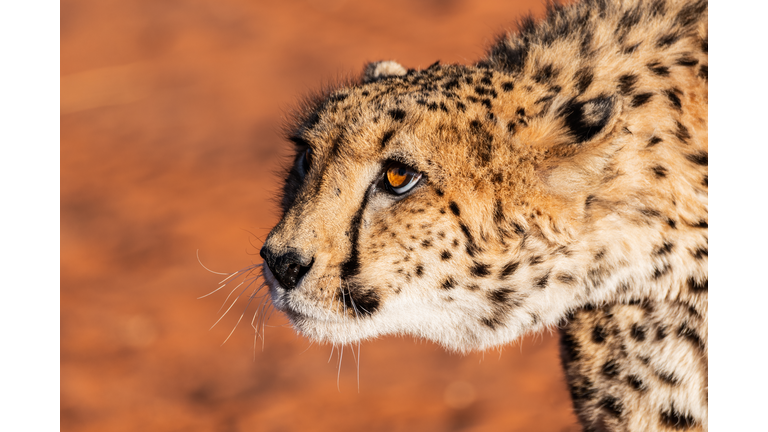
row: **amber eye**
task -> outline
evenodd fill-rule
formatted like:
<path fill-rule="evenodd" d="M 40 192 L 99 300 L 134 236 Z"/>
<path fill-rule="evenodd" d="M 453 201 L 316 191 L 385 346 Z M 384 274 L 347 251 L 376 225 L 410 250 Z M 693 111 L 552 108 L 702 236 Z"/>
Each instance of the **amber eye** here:
<path fill-rule="evenodd" d="M 385 183 L 388 189 L 393 193 L 399 195 L 403 194 L 411 190 L 419 181 L 422 175 L 423 174 L 419 173 L 404 165 L 399 163 L 392 163 L 387 169 L 385 173 Z"/>

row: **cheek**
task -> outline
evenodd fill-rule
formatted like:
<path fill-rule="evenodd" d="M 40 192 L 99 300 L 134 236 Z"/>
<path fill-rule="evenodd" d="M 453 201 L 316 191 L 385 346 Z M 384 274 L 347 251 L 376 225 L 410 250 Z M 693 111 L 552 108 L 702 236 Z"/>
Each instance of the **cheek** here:
<path fill-rule="evenodd" d="M 417 285 L 437 287 L 446 274 L 450 273 L 460 255 L 460 241 L 447 218 L 438 211 L 416 205 L 411 208 L 378 220 L 372 224 L 366 250 L 367 263 L 361 275 L 373 283 L 387 287 L 395 293 L 399 293 L 404 287 Z"/>

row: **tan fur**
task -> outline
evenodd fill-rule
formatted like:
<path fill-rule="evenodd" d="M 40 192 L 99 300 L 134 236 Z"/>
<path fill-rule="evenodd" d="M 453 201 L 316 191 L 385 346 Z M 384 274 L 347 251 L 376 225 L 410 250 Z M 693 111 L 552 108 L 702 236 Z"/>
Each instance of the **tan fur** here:
<path fill-rule="evenodd" d="M 707 2 L 698 1 L 589 1 L 566 7 L 551 6 L 547 18 L 539 24 L 522 23 L 520 33 L 503 36 L 484 60 L 473 66 L 437 65 L 424 70 L 407 70 L 392 62 L 370 64 L 361 80 L 318 97 L 298 114 L 289 132 L 298 152 L 286 182 L 283 216 L 261 249 L 274 303 L 302 334 L 317 340 L 344 344 L 384 334 L 409 334 L 434 340 L 453 350 L 487 349 L 551 325 L 562 328 L 563 360 L 577 413 L 586 430 L 707 430 Z M 395 196 L 383 187 L 384 169 L 393 159 L 424 175 L 417 187 L 404 196 Z"/>

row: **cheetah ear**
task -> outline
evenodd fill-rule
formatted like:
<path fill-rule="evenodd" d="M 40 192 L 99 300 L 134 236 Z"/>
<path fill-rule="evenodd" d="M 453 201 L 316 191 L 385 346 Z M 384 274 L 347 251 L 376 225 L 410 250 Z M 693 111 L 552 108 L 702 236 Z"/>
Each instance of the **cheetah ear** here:
<path fill-rule="evenodd" d="M 402 65 L 394 61 L 380 61 L 369 63 L 366 65 L 363 76 L 363 82 L 368 83 L 389 77 L 400 76 L 406 75 L 407 71 Z"/>

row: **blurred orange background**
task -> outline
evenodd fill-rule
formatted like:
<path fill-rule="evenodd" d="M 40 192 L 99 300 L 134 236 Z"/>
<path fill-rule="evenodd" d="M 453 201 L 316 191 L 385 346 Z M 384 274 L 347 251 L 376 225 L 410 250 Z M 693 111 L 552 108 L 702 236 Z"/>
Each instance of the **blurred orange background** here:
<path fill-rule="evenodd" d="M 543 1 L 396 0 L 380 2 L 302 0 L 278 2 L 235 0 L 62 0 L 61 9 L 61 429 L 71 431 L 578 431 L 559 361 L 556 335 L 529 336 L 514 346 L 465 356 L 448 353 L 430 342 L 392 337 L 362 343 L 359 360 L 347 348 L 340 366 L 338 350 L 311 344 L 292 330 L 279 312 L 272 315 L 256 347 L 250 321 L 256 308 L 252 305 L 232 337 L 222 346 L 246 305 L 243 299 L 210 331 L 228 291 L 197 299 L 216 288 L 221 277 L 207 272 L 196 259 L 215 271 L 230 272 L 260 261 L 257 250 L 278 216 L 274 195 L 290 148 L 280 137 L 280 125 L 300 96 L 327 83 L 361 72 L 366 61 L 393 59 L 408 67 L 423 68 L 438 60 L 444 63 L 471 63 L 480 58 L 493 39 L 529 11 L 541 17 Z"/>

